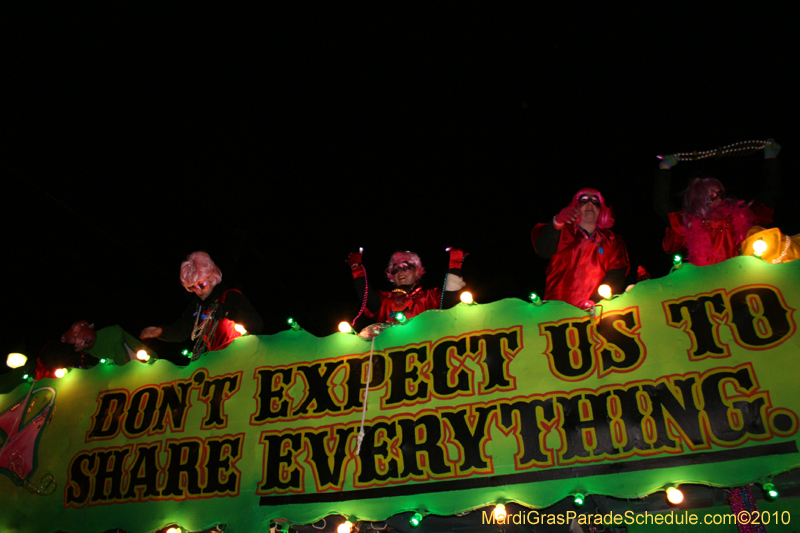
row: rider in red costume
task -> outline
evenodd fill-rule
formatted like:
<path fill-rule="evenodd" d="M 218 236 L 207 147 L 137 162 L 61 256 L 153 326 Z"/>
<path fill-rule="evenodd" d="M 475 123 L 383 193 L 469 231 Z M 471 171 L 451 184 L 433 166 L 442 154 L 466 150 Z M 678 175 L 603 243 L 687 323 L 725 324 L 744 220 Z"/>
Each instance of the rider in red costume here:
<path fill-rule="evenodd" d="M 467 254 L 457 249 L 450 249 L 450 259 L 443 301 L 441 288 L 427 289 L 417 285 L 425 270 L 418 255 L 408 251 L 393 254 L 385 271 L 387 278 L 396 286 L 392 291 L 375 290 L 366 283 L 366 272 L 361 263 L 363 253 L 357 252 L 349 254 L 347 261 L 351 268 L 357 294 L 362 298 L 366 290 L 364 314 L 375 319 L 379 323 L 398 324 L 396 315 L 401 312 L 409 319 L 427 310 L 450 307 L 458 302 L 458 293 L 465 285 L 461 273 L 461 265 Z"/>
<path fill-rule="evenodd" d="M 780 194 L 780 170 L 776 159 L 781 147 L 771 139 L 764 149 L 764 167 L 761 191 L 755 200 L 749 203 L 725 196 L 725 188 L 719 180 L 709 177 L 694 179 L 683 194 L 683 208 L 679 212 L 670 202 L 671 169 L 681 159 L 674 155 L 666 156 L 661 160 L 655 186 L 654 199 L 655 210 L 668 225 L 662 245 L 666 253 L 686 253 L 688 262 L 700 266 L 715 264 L 740 254 L 740 247 L 752 226 L 768 226 L 772 224 L 773 207 Z"/>
<path fill-rule="evenodd" d="M 601 193 L 594 189 L 582 189 L 575 194 L 570 204 L 554 217 L 552 222 L 537 224 L 532 231 L 532 241 L 538 256 L 549 259 L 546 271 L 545 299 L 563 301 L 581 308 L 589 307 L 601 298 L 596 291 L 601 284 L 608 284 L 615 295 L 623 292 L 629 264 L 626 248 L 623 239 L 610 230 L 614 223 L 614 218 Z"/>

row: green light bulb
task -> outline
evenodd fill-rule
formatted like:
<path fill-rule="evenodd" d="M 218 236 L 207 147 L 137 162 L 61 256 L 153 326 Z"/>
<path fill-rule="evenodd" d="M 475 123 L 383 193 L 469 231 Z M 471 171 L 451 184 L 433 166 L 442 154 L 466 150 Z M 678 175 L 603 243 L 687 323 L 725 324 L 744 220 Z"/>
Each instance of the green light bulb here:
<path fill-rule="evenodd" d="M 532 303 L 537 304 L 537 305 L 541 303 L 541 298 L 535 293 L 531 293 L 529 297 L 532 302 Z"/>
<path fill-rule="evenodd" d="M 682 264 L 682 259 L 681 255 L 677 254 L 673 256 L 673 264 L 677 266 L 678 265 Z"/>
<path fill-rule="evenodd" d="M 763 488 L 767 495 L 769 499 L 774 499 L 778 497 L 779 493 L 775 487 L 773 483 L 768 483 L 763 485 Z"/>
<path fill-rule="evenodd" d="M 423 518 L 421 514 L 417 512 L 412 515 L 409 521 L 411 526 L 413 527 L 417 527 L 421 522 Z"/>
<path fill-rule="evenodd" d="M 574 500 L 573 502 L 576 507 L 580 507 L 584 505 L 585 499 L 584 495 L 580 493 L 576 493 L 574 496 Z"/>
<path fill-rule="evenodd" d="M 408 321 L 407 317 L 401 312 L 397 312 L 399 313 L 396 313 L 395 318 L 400 324 L 404 324 Z"/>

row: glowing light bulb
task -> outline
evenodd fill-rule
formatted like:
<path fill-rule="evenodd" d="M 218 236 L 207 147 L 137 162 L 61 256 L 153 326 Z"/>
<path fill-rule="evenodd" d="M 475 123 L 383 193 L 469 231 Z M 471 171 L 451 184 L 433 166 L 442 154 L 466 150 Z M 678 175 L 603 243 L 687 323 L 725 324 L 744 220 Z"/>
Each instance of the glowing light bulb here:
<path fill-rule="evenodd" d="M 9 353 L 7 359 L 6 363 L 8 367 L 13 368 L 18 368 L 22 366 L 27 362 L 27 358 L 24 354 L 20 353 Z"/>
<path fill-rule="evenodd" d="M 146 362 L 150 360 L 150 356 L 144 349 L 137 351 L 136 356 L 140 361 Z"/>
<path fill-rule="evenodd" d="M 467 304 L 471 304 L 474 302 L 473 297 L 471 293 L 467 291 L 465 291 L 461 293 L 460 298 L 462 303 Z"/>
<path fill-rule="evenodd" d="M 682 263 L 682 259 L 681 255 L 677 254 L 673 256 L 673 264 L 676 266 L 680 266 Z"/>
<path fill-rule="evenodd" d="M 343 333 L 350 333 L 352 332 L 352 328 L 350 324 L 345 321 L 341 321 L 338 326 L 338 330 Z"/>
<path fill-rule="evenodd" d="M 424 517 L 418 512 L 413 514 L 409 520 L 410 525 L 413 527 L 417 527 L 421 522 L 423 518 Z"/>
<path fill-rule="evenodd" d="M 405 324 L 408 320 L 404 313 L 400 312 L 396 313 L 395 318 L 400 324 Z"/>
<path fill-rule="evenodd" d="M 505 505 L 501 503 L 496 505 L 493 512 L 495 520 L 501 523 L 505 522 L 507 515 L 506 508 L 505 510 Z"/>
<path fill-rule="evenodd" d="M 772 499 L 776 499 L 779 495 L 779 493 L 775 487 L 773 483 L 767 483 L 763 485 L 763 489 L 766 494 L 767 498 Z"/>
<path fill-rule="evenodd" d="M 352 529 L 353 524 L 348 520 L 338 526 L 337 531 L 337 533 L 350 533 Z"/>
<path fill-rule="evenodd" d="M 603 284 L 598 287 L 598 294 L 605 299 L 607 299 L 611 297 L 612 293 L 610 286 L 606 284 Z"/>
<path fill-rule="evenodd" d="M 54 371 L 54 375 L 58 378 L 60 378 L 64 377 L 67 373 L 67 369 L 65 368 L 59 368 Z"/>
<path fill-rule="evenodd" d="M 683 501 L 684 497 L 683 493 L 676 487 L 669 487 L 666 491 L 666 495 L 668 502 L 674 505 L 680 504 Z"/>
<path fill-rule="evenodd" d="M 542 302 L 540 297 L 535 293 L 531 293 L 529 297 L 533 304 L 540 305 Z"/>
<path fill-rule="evenodd" d="M 241 335 L 247 335 L 247 331 L 245 327 L 242 325 L 238 323 L 234 324 L 234 329 Z"/>
<path fill-rule="evenodd" d="M 174 526 L 167 529 L 168 530 L 164 533 L 182 533 L 182 529 L 176 526 Z"/>
<path fill-rule="evenodd" d="M 761 257 L 768 247 L 767 243 L 762 239 L 757 239 L 753 244 L 754 256 Z"/>
<path fill-rule="evenodd" d="M 298 323 L 293 318 L 289 318 L 287 321 L 287 322 L 293 330 L 299 330 L 301 329 Z"/>
<path fill-rule="evenodd" d="M 581 493 L 575 493 L 573 503 L 575 507 L 580 507 L 584 505 L 585 499 L 584 495 Z"/>

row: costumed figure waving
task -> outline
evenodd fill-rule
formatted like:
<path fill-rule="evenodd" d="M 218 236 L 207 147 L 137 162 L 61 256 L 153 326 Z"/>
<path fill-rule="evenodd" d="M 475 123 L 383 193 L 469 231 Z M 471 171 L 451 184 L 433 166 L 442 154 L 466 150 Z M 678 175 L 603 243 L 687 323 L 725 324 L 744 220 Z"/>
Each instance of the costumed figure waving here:
<path fill-rule="evenodd" d="M 621 237 L 610 230 L 614 223 L 612 212 L 605 202 L 603 195 L 595 189 L 587 188 L 577 192 L 568 206 L 561 210 L 551 222 L 538 224 L 533 228 L 531 236 L 534 248 L 539 256 L 549 259 L 546 269 L 545 299 L 563 301 L 580 308 L 589 308 L 601 298 L 597 291 L 602 284 L 609 285 L 613 294 L 623 293 L 629 262 L 625 244 Z"/>
<path fill-rule="evenodd" d="M 235 328 L 236 324 L 243 326 L 248 333 L 257 334 L 261 332 L 263 325 L 262 317 L 239 290 L 226 288 L 221 284 L 222 274 L 206 252 L 198 251 L 189 255 L 180 270 L 180 280 L 186 290 L 195 294 L 193 300 L 174 324 L 167 326 L 146 327 L 140 334 L 141 339 L 156 338 L 171 342 L 182 342 L 189 338 L 195 341 L 192 359 L 197 359 L 203 352 L 221 350 L 242 334 Z"/>
<path fill-rule="evenodd" d="M 394 285 L 394 289 L 390 291 L 373 289 L 368 283 L 365 269 L 362 263 L 362 252 L 356 252 L 349 254 L 347 262 L 350 266 L 357 294 L 364 302 L 362 310 L 366 316 L 373 318 L 379 323 L 398 324 L 397 313 L 401 313 L 407 318 L 411 318 L 427 310 L 453 307 L 458 301 L 458 292 L 466 286 L 461 274 L 461 265 L 467 254 L 457 249 L 449 249 L 450 258 L 448 271 L 443 292 L 442 288 L 424 288 L 419 285 L 419 280 L 426 273 L 419 256 L 415 253 L 408 251 L 400 251 L 393 254 L 385 271 L 386 276 Z"/>
<path fill-rule="evenodd" d="M 683 194 L 683 208 L 679 211 L 670 203 L 671 168 L 689 154 L 675 154 L 661 158 L 654 188 L 654 210 L 668 225 L 662 245 L 668 254 L 685 253 L 686 261 L 699 266 L 711 265 L 739 255 L 741 245 L 755 226 L 768 226 L 772 223 L 773 209 L 780 193 L 780 169 L 776 158 L 781 147 L 771 139 L 764 146 L 764 167 L 761 191 L 751 203 L 726 196 L 725 186 L 714 177 L 701 177 L 693 179 Z M 754 231 L 764 230 L 759 227 Z"/>

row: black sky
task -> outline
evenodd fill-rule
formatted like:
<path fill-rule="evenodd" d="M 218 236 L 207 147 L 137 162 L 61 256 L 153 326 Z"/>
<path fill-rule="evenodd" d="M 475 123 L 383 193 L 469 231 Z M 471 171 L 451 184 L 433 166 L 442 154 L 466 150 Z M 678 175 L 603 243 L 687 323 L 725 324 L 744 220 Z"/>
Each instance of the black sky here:
<path fill-rule="evenodd" d="M 530 227 L 555 215 L 580 186 L 597 186 L 617 212 L 617 231 L 626 239 L 632 263 L 663 276 L 671 264 L 659 247 L 664 228 L 650 207 L 656 154 L 707 149 L 739 141 L 774 137 L 783 147 L 784 200 L 776 208 L 776 223 L 788 234 L 800 233 L 793 204 L 798 195 L 797 36 L 786 12 L 724 9 L 581 11 L 577 4 L 435 4 L 287 6 L 253 10 L 209 4 L 147 10 L 130 5 L 51 6 L 5 16 L 2 172 L 4 275 L 9 293 L 3 323 L 2 350 L 35 353 L 77 319 L 86 318 L 101 327 L 118 324 L 131 333 L 176 318 L 190 297 L 177 280 L 180 261 L 193 250 L 206 249 L 222 268 L 225 280 L 238 284 L 265 318 L 266 334 L 281 331 L 290 315 L 318 337 L 332 332 L 339 321 L 352 318 L 359 307 L 344 258 L 362 245 L 371 284 L 380 285 L 388 255 L 398 249 L 418 250 L 428 270 L 427 284 L 440 285 L 447 265 L 445 246 L 459 246 L 471 253 L 463 272 L 479 303 L 525 295 L 544 286 L 544 262 L 535 257 L 529 238 Z M 759 155 L 677 166 L 674 191 L 699 173 L 720 177 L 734 196 L 750 200 L 758 190 Z M 180 348 L 153 342 L 160 355 L 173 358 Z"/>

